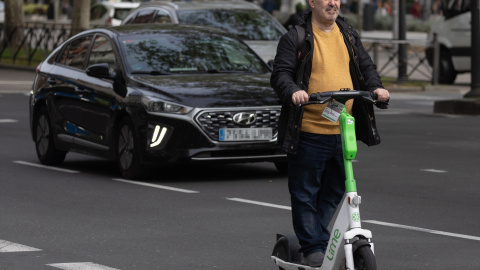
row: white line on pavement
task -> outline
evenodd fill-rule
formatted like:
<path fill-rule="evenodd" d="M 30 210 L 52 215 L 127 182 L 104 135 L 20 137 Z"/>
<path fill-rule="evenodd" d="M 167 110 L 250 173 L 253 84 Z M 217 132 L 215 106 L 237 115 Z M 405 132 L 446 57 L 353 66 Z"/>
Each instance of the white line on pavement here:
<path fill-rule="evenodd" d="M 467 239 L 469 240 L 473 240 L 480 241 L 480 237 L 473 236 L 461 234 L 453 233 L 446 232 L 428 229 L 417 227 L 405 225 L 391 223 L 378 221 L 374 220 L 362 220 L 362 222 L 386 226 L 400 228 L 404 229 L 411 230 L 436 234 L 454 237 Z"/>
<path fill-rule="evenodd" d="M 18 120 L 10 119 L 0 119 L 0 123 L 11 123 L 18 122 Z"/>
<path fill-rule="evenodd" d="M 15 85 L 19 84 L 32 85 L 33 82 L 31 81 L 1 81 L 0 79 L 0 85 L 4 84 L 5 85 Z"/>
<path fill-rule="evenodd" d="M 41 249 L 38 249 L 31 247 L 15 243 L 0 239 L 0 253 L 13 252 L 24 252 L 37 251 L 41 251 Z"/>
<path fill-rule="evenodd" d="M 276 208 L 288 210 L 291 210 L 291 207 L 287 206 L 280 205 L 268 203 L 256 201 L 243 199 L 239 198 L 225 198 L 228 200 L 240 202 L 252 204 L 264 206 Z"/>
<path fill-rule="evenodd" d="M 460 234 L 440 231 L 427 229 L 416 227 L 405 225 L 391 223 L 372 220 L 362 220 L 362 222 L 375 224 L 380 225 L 400 228 L 404 229 L 424 232 L 441 235 L 466 239 L 480 241 L 480 237 Z M 228 200 L 257 205 L 282 209 L 291 210 L 291 207 L 287 206 L 280 205 L 250 200 L 243 199 L 239 198 L 225 198 Z"/>
<path fill-rule="evenodd" d="M 199 193 L 198 191 L 183 189 L 167 186 L 154 184 L 141 182 L 131 181 L 123 179 L 119 179 L 117 178 L 115 179 L 111 179 L 113 180 L 126 183 L 144 186 L 150 187 L 167 190 L 185 193 Z"/>
<path fill-rule="evenodd" d="M 49 166 L 47 166 L 39 164 L 22 161 L 12 161 L 15 163 L 30 166 L 36 167 L 53 170 L 69 173 L 79 173 L 79 171 L 65 169 Z"/>
<path fill-rule="evenodd" d="M 441 173 L 446 173 L 448 172 L 444 170 L 430 169 L 422 169 L 420 170 L 426 172 Z"/>
<path fill-rule="evenodd" d="M 97 264 L 90 262 L 77 262 L 75 263 L 63 263 L 47 264 L 47 266 L 51 266 L 57 268 L 67 270 L 120 270 L 116 268 L 113 268 Z"/>

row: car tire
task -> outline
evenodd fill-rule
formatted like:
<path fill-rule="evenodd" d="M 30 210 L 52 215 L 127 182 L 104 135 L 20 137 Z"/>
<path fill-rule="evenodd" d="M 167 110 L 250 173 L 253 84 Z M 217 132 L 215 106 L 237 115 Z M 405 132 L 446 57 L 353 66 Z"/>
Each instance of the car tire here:
<path fill-rule="evenodd" d="M 143 172 L 140 160 L 140 156 L 138 140 L 137 135 L 132 122 L 130 118 L 126 117 L 121 120 L 121 121 L 118 127 L 116 139 L 116 143 L 115 156 L 118 167 L 121 174 L 123 178 L 133 180 L 137 180 L 143 177 Z"/>
<path fill-rule="evenodd" d="M 53 137 L 54 135 L 52 131 L 51 121 L 50 121 L 46 107 L 42 106 L 42 107 L 38 109 L 34 117 L 34 131 L 35 145 L 37 156 L 39 160 L 42 164 L 49 165 L 57 165 L 61 164 L 64 160 L 66 156 L 67 152 L 63 151 L 59 151 L 55 146 L 55 143 Z"/>
<path fill-rule="evenodd" d="M 67 152 L 58 150 L 55 146 L 55 143 L 53 139 L 52 125 L 48 116 L 47 108 L 43 106 L 38 109 L 34 119 L 35 137 L 35 149 L 37 153 L 38 160 L 43 164 L 48 165 L 58 165 L 62 163 L 65 159 Z"/>
<path fill-rule="evenodd" d="M 287 161 L 276 161 L 278 162 L 274 162 L 274 164 L 277 170 L 281 173 L 285 175 L 288 173 L 288 165 Z"/>
<path fill-rule="evenodd" d="M 456 78 L 457 74 L 457 73 L 454 68 L 452 60 L 450 55 L 447 51 L 443 49 L 440 53 L 439 74 L 438 82 L 441 84 L 453 84 Z"/>

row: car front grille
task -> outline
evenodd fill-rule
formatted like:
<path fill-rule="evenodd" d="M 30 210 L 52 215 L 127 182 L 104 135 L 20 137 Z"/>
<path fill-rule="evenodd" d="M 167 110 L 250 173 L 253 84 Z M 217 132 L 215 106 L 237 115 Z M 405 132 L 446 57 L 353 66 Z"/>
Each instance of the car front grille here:
<path fill-rule="evenodd" d="M 203 130 L 209 137 L 212 141 L 219 141 L 219 129 L 222 128 L 264 128 L 268 127 L 272 128 L 272 139 L 276 139 L 278 134 L 278 121 L 280 114 L 280 108 L 274 108 L 272 109 L 267 109 L 253 110 L 249 109 L 241 110 L 228 110 L 220 111 L 216 110 L 208 111 L 204 111 L 198 114 L 196 120 Z M 240 112 L 254 113 L 256 117 L 255 123 L 247 126 L 242 126 L 234 122 L 233 119 L 234 115 Z"/>

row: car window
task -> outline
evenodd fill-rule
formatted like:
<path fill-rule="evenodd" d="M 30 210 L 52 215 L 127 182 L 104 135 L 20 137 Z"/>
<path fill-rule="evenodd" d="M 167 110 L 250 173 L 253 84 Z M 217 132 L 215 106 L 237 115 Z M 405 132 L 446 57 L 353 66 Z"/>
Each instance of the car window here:
<path fill-rule="evenodd" d="M 114 14 L 113 18 L 120 20 L 124 20 L 125 18 L 128 14 L 131 9 L 127 8 L 116 8 L 114 12 Z"/>
<path fill-rule="evenodd" d="M 108 10 L 104 7 L 100 5 L 97 6 L 91 9 L 90 16 L 90 20 L 96 20 L 102 18 L 102 17 L 107 11 Z"/>
<path fill-rule="evenodd" d="M 233 38 L 218 36 L 200 36 L 193 33 L 185 34 L 177 34 L 157 36 L 136 36 L 122 37 L 120 41 L 123 52 L 127 59 L 126 64 L 131 73 L 145 74 L 154 73 L 160 74 L 165 73 L 189 73 L 222 72 L 250 72 L 263 73 L 268 72 L 266 67 L 257 56 L 252 53 L 246 45 Z"/>
<path fill-rule="evenodd" d="M 99 35 L 95 38 L 93 46 L 91 50 L 88 62 L 88 66 L 95 64 L 103 63 L 107 63 L 111 72 L 115 71 L 115 55 L 113 49 L 112 43 L 104 36 Z"/>
<path fill-rule="evenodd" d="M 84 36 L 74 40 L 67 44 L 62 54 L 57 62 L 61 64 L 80 69 L 83 69 L 85 60 L 85 57 L 91 42 L 93 36 Z"/>
<path fill-rule="evenodd" d="M 214 10 L 186 10 L 178 11 L 178 18 L 180 23 L 185 24 L 194 24 L 211 26 L 221 28 L 228 32 L 236 35 L 245 40 L 279 40 L 280 38 L 285 32 L 281 25 L 266 13 L 262 11 L 242 10 L 223 10 L 218 9 Z"/>
<path fill-rule="evenodd" d="M 171 23 L 172 21 L 169 15 L 166 11 L 160 10 L 159 9 L 156 13 L 154 18 L 153 19 L 153 23 L 161 23 L 159 24 L 166 23 Z"/>
<path fill-rule="evenodd" d="M 444 9 L 444 14 L 447 19 L 464 13 L 467 12 L 471 11 L 471 1 L 469 0 L 449 0 L 446 5 Z"/>
<path fill-rule="evenodd" d="M 147 10 L 143 10 L 137 13 L 137 15 L 133 21 L 130 23 L 136 24 L 147 23 L 151 22 L 153 15 L 154 11 L 153 9 L 149 9 Z"/>

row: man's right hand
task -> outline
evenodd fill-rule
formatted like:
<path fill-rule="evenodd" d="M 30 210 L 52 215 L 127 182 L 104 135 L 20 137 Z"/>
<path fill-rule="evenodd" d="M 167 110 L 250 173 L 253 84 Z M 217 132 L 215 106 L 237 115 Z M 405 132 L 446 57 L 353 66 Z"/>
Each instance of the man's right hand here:
<path fill-rule="evenodd" d="M 302 90 L 299 90 L 294 93 L 293 92 L 292 99 L 292 103 L 296 105 L 300 105 L 301 104 L 306 103 L 309 101 L 309 97 L 306 91 Z"/>

